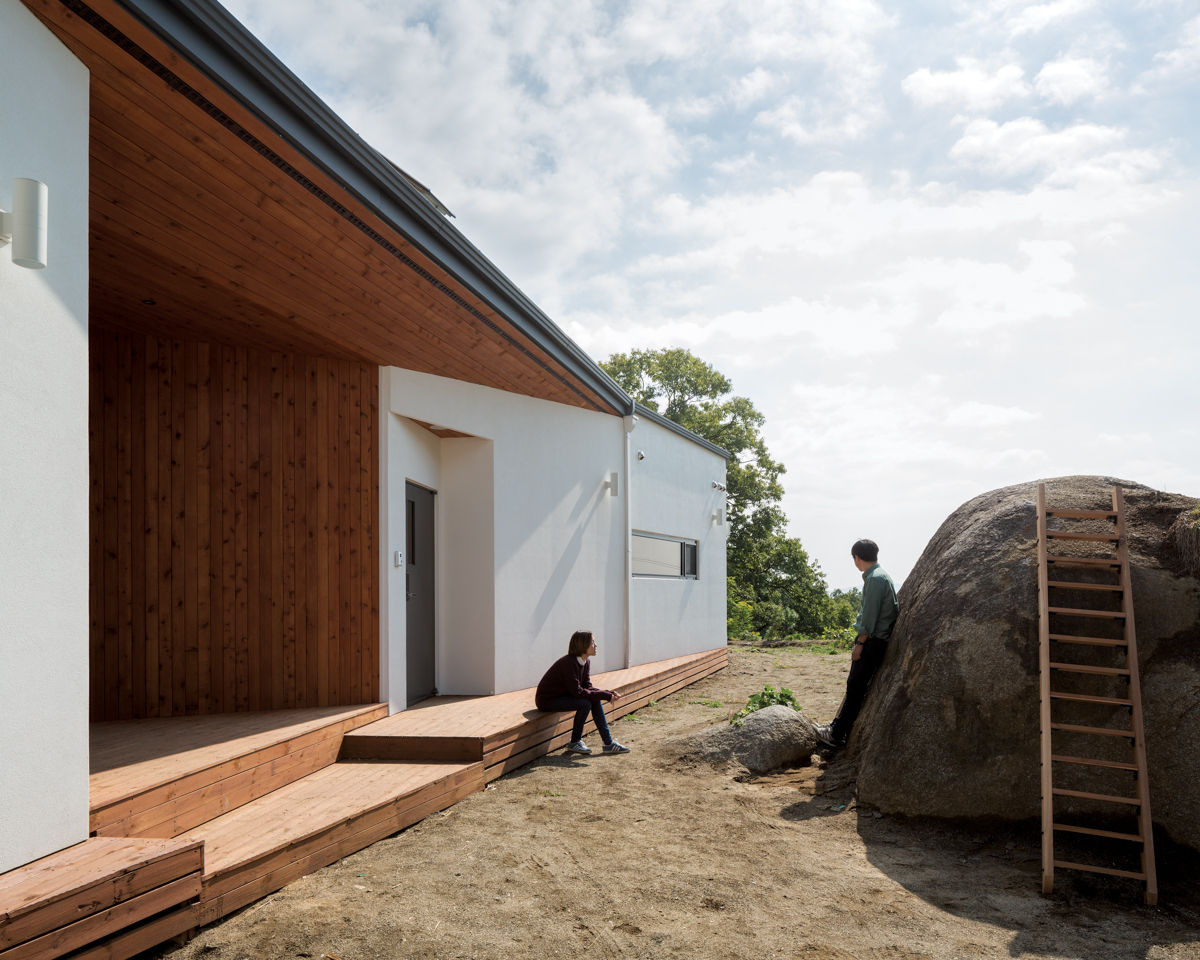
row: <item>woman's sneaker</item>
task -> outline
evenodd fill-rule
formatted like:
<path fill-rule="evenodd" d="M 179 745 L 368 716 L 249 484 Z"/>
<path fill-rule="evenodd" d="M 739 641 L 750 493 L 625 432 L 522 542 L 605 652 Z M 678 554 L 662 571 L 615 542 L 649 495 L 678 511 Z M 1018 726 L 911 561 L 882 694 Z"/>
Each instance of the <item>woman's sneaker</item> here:
<path fill-rule="evenodd" d="M 569 742 L 566 748 L 566 752 L 584 755 L 589 755 L 594 751 L 581 740 Z"/>
<path fill-rule="evenodd" d="M 627 747 L 614 740 L 610 743 L 606 744 L 602 747 L 602 752 L 605 754 L 622 754 L 630 752 L 630 748 Z"/>

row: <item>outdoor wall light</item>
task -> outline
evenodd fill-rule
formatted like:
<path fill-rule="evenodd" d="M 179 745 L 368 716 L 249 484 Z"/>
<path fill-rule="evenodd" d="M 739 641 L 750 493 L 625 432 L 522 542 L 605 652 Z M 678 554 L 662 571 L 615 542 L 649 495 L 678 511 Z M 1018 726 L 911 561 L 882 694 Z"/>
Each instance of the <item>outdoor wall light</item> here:
<path fill-rule="evenodd" d="M 711 482 L 711 487 L 722 492 L 726 491 L 726 485 L 715 480 Z"/>
<path fill-rule="evenodd" d="M 646 456 L 643 450 L 638 450 L 636 453 L 636 460 L 640 461 L 644 460 Z"/>
<path fill-rule="evenodd" d="M 614 497 L 618 496 L 618 475 L 616 472 L 612 472 L 609 476 L 609 478 L 603 482 L 602 487 L 609 489 L 610 496 Z"/>
<path fill-rule="evenodd" d="M 11 242 L 13 263 L 33 270 L 47 267 L 48 227 L 48 188 L 43 182 L 26 178 L 16 178 L 13 182 L 13 209 L 10 213 L 0 209 L 0 246 Z"/>
<path fill-rule="evenodd" d="M 717 509 L 712 515 L 712 519 L 715 524 L 719 526 L 724 524 L 724 511 L 721 509 Z"/>

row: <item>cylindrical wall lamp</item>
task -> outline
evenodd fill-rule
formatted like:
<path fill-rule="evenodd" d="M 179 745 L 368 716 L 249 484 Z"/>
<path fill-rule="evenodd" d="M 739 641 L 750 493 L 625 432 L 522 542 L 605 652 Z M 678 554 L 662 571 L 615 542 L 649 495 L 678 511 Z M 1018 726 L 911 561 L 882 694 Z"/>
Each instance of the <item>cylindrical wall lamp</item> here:
<path fill-rule="evenodd" d="M 0 246 L 11 241 L 13 262 L 20 266 L 33 269 L 41 269 L 47 267 L 48 239 L 48 188 L 46 184 L 36 180 L 25 178 L 16 178 L 13 182 L 13 209 L 11 213 L 0 210 Z"/>

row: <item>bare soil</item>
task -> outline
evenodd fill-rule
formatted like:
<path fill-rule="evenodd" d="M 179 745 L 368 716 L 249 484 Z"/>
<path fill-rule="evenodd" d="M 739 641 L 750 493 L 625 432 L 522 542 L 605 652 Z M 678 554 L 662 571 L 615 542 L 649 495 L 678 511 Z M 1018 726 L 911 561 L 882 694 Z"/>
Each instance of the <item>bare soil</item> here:
<path fill-rule="evenodd" d="M 856 804 L 853 763 L 840 756 L 815 756 L 811 765 L 742 781 L 706 766 L 683 766 L 670 755 L 673 740 L 728 717 L 766 683 L 791 688 L 809 717 L 828 720 L 840 702 L 849 656 L 733 647 L 729 668 L 614 724 L 614 733 L 634 751 L 623 757 L 551 755 L 509 775 L 451 808 L 308 877 L 207 929 L 183 947 L 162 952 L 169 960 L 327 957 L 345 960 L 417 958 L 603 957 L 788 958 L 803 960 L 949 960 L 953 958 L 1200 958 L 1200 894 L 1195 859 L 1162 850 L 1160 907 L 1146 908 L 1137 883 L 1079 874 L 1061 874 L 1054 896 L 1041 896 L 1037 828 L 894 819 Z"/>

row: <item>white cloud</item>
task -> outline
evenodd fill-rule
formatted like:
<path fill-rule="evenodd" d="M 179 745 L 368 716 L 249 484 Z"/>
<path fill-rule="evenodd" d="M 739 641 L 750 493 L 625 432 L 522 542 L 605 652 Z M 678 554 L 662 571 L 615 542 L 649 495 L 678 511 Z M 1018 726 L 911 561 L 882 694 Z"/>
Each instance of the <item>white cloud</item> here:
<path fill-rule="evenodd" d="M 1024 72 L 1018 64 L 1010 62 L 991 69 L 971 57 L 959 57 L 956 70 L 938 71 L 922 68 L 906 76 L 902 82 L 902 90 L 921 107 L 946 106 L 971 113 L 986 113 L 1011 100 L 1027 97 L 1030 90 L 1024 79 Z"/>
<path fill-rule="evenodd" d="M 1200 14 L 1185 23 L 1179 32 L 1177 46 L 1156 53 L 1153 59 L 1153 66 L 1140 77 L 1135 89 L 1140 92 L 1152 87 L 1193 80 L 1200 75 Z"/>
<path fill-rule="evenodd" d="M 1152 150 L 1123 148 L 1127 131 L 1094 123 L 1075 123 L 1061 130 L 1051 130 L 1042 120 L 1026 116 L 1004 123 L 981 119 L 971 121 L 950 151 L 950 158 L 997 176 L 1007 178 L 1036 175 L 1048 184 L 1073 184 L 1092 180 L 1112 184 L 1137 182 L 1161 168 L 1162 159 Z"/>
<path fill-rule="evenodd" d="M 1103 63 L 1089 57 L 1068 57 L 1046 63 L 1034 79 L 1034 86 L 1038 94 L 1049 102 L 1065 105 L 1071 105 L 1082 100 L 1095 98 L 1105 93 L 1108 87 L 1107 69 Z"/>

